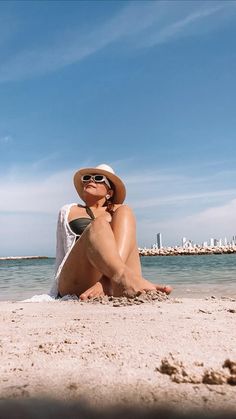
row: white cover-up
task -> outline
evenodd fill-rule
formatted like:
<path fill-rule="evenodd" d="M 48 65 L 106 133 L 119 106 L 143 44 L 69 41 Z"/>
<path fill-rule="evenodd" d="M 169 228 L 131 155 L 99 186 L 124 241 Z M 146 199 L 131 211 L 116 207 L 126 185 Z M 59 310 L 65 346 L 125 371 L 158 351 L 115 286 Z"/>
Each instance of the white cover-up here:
<path fill-rule="evenodd" d="M 59 212 L 57 225 L 56 254 L 55 271 L 55 275 L 54 282 L 52 286 L 49 294 L 53 297 L 57 297 L 58 293 L 58 282 L 61 270 L 76 240 L 76 235 L 71 229 L 68 222 L 68 217 L 70 210 L 72 206 L 77 205 L 75 202 L 71 204 L 67 204 L 63 206 Z"/>
<path fill-rule="evenodd" d="M 67 204 L 62 207 L 59 212 L 57 224 L 56 243 L 56 254 L 55 271 L 55 275 L 52 286 L 48 294 L 35 295 L 29 299 L 23 300 L 28 302 L 55 301 L 58 295 L 58 282 L 61 270 L 72 248 L 76 241 L 76 235 L 71 229 L 68 222 L 68 218 L 69 212 L 72 206 L 77 205 L 76 203 L 70 203 L 72 204 Z M 79 297 L 73 296 L 65 296 L 61 299 L 65 300 L 68 299 L 74 299 Z"/>

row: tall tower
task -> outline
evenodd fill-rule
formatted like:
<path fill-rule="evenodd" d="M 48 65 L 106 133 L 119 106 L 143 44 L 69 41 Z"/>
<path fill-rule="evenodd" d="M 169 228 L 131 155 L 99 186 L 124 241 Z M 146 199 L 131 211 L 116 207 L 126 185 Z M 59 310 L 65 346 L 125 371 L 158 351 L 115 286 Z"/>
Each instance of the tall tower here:
<path fill-rule="evenodd" d="M 182 247 L 184 248 L 187 241 L 186 237 L 183 237 L 182 240 Z"/>
<path fill-rule="evenodd" d="M 157 247 L 158 249 L 162 248 L 162 234 L 161 233 L 157 233 Z"/>

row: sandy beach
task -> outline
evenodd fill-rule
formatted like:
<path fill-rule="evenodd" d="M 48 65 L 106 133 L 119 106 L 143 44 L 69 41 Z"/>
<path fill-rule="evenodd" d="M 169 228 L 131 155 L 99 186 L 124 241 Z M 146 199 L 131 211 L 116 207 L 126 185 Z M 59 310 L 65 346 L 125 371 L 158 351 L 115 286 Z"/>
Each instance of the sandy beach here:
<path fill-rule="evenodd" d="M 46 303 L 18 302 L 2 302 L 0 306 L 1 330 L 0 344 L 1 358 L 1 376 L 0 387 L 2 400 L 41 398 L 64 401 L 85 401 L 93 408 L 98 409 L 115 405 L 124 406 L 134 405 L 155 408 L 168 408 L 183 412 L 193 410 L 197 412 L 236 411 L 235 397 L 236 393 L 236 300 L 232 298 L 185 299 L 169 297 L 161 297 L 157 295 L 156 300 L 140 297 L 132 301 L 125 299 L 108 299 L 85 303 L 76 301 L 59 301 Z"/>

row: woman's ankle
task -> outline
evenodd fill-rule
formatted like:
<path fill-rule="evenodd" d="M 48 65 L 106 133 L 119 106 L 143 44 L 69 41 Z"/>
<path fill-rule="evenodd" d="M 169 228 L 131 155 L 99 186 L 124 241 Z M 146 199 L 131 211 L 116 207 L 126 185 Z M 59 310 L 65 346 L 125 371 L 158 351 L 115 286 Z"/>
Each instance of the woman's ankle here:
<path fill-rule="evenodd" d="M 122 277 L 123 278 L 125 274 L 126 266 L 124 265 L 125 266 L 121 266 L 115 273 L 111 278 L 111 280 L 112 284 L 117 285 L 121 285 L 122 281 Z"/>

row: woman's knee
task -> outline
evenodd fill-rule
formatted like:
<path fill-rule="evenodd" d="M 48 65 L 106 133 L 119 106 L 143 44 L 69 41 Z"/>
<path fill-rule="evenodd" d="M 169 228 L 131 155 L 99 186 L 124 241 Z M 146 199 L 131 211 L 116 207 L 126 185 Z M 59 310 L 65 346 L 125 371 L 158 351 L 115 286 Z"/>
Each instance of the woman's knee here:
<path fill-rule="evenodd" d="M 124 218 L 123 219 L 127 218 L 131 220 L 135 221 L 135 217 L 133 212 L 131 208 L 127 205 L 121 205 L 115 212 L 113 218 L 114 219 L 118 218 L 120 219 Z"/>
<path fill-rule="evenodd" d="M 115 212 L 112 218 L 111 225 L 111 227 L 113 231 L 113 233 L 125 234 L 126 236 L 126 233 L 130 235 L 136 234 L 136 220 L 134 214 L 132 210 L 129 206 L 125 205 L 121 205 Z"/>

